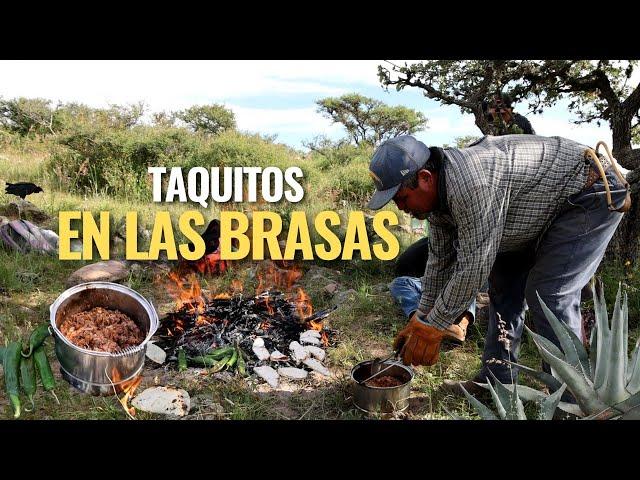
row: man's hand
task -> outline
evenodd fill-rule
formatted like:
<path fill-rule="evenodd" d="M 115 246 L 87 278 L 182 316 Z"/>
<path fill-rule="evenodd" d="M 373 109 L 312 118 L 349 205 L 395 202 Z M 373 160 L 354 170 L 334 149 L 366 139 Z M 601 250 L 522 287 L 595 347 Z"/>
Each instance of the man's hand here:
<path fill-rule="evenodd" d="M 394 342 L 394 349 L 399 352 L 404 364 L 409 365 L 434 365 L 437 361 L 441 342 L 446 332 L 426 324 L 418 319 L 416 311 L 413 315 L 404 329 L 399 332 Z"/>

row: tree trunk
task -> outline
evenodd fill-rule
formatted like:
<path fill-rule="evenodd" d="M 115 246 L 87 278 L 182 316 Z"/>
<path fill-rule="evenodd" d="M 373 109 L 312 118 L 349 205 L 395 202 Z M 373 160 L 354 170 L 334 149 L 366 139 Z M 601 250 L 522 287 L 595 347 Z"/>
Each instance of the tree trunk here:
<path fill-rule="evenodd" d="M 608 260 L 618 259 L 624 262 L 629 261 L 635 266 L 640 253 L 640 169 L 629 160 L 632 157 L 628 154 L 632 151 L 631 140 L 631 125 L 636 112 L 628 108 L 614 108 L 610 120 L 613 142 L 613 154 L 619 164 L 628 169 L 633 169 L 627 176 L 631 191 L 632 203 L 631 209 L 625 214 L 612 239 L 607 249 L 606 256 Z"/>
<path fill-rule="evenodd" d="M 620 260 L 623 262 L 629 261 L 634 265 L 636 265 L 640 256 L 640 169 L 636 169 L 627 175 L 627 179 L 630 184 L 632 203 L 631 209 L 625 214 L 612 239 L 607 249 L 606 255 L 606 259 L 610 261 L 616 261 Z"/>

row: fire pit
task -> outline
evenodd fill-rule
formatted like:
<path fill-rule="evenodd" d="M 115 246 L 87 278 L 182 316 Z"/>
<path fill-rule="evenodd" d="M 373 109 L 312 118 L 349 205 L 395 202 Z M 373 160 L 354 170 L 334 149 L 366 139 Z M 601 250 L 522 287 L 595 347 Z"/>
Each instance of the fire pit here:
<path fill-rule="evenodd" d="M 280 377 L 289 380 L 303 380 L 310 370 L 327 377 L 331 373 L 322 363 L 327 355 L 323 348 L 334 344 L 335 332 L 325 326 L 323 321 L 336 307 L 314 312 L 309 297 L 301 287 L 297 287 L 291 283 L 300 278 L 301 272 L 278 268 L 266 279 L 258 274 L 259 284 L 254 295 L 247 295 L 239 281 L 234 280 L 231 293 L 222 293 L 215 295 L 205 295 L 194 275 L 183 277 L 176 273 L 170 273 L 168 287 L 177 300 L 177 308 L 161 319 L 155 344 L 164 350 L 172 361 L 183 355 L 192 366 L 212 366 L 216 372 L 213 362 L 220 359 L 210 357 L 208 365 L 206 356 L 225 351 L 227 356 L 232 355 L 225 347 L 233 347 L 245 360 L 246 373 L 254 373 L 276 388 Z"/>
<path fill-rule="evenodd" d="M 319 338 L 318 343 L 322 345 L 329 345 L 333 331 L 323 326 L 321 320 L 327 316 L 334 308 L 327 309 L 306 317 L 300 315 L 295 302 L 287 299 L 283 293 L 266 291 L 254 297 L 241 294 L 204 301 L 195 308 L 193 304 L 186 304 L 176 311 L 168 314 L 162 321 L 157 333 L 158 345 L 165 349 L 171 356 L 178 348 L 182 348 L 190 355 L 201 355 L 213 348 L 237 343 L 249 356 L 248 367 L 261 363 L 252 353 L 255 338 L 263 338 L 263 344 L 269 352 L 289 352 L 291 341 L 308 338 L 303 332 L 316 328 Z M 293 360 L 279 362 L 281 366 L 294 366 Z"/>
<path fill-rule="evenodd" d="M 106 282 L 90 282 L 75 286 L 62 293 L 50 307 L 50 321 L 55 341 L 55 352 L 61 366 L 61 374 L 70 384 L 82 392 L 94 395 L 110 395 L 124 391 L 138 376 L 144 364 L 147 343 L 158 327 L 158 316 L 152 305 L 141 295 L 128 287 L 118 284 Z M 139 345 L 114 353 L 88 350 L 75 345 L 61 333 L 60 327 L 65 320 L 72 315 L 90 310 L 96 307 L 117 310 L 129 316 L 144 333 L 144 339 Z"/>

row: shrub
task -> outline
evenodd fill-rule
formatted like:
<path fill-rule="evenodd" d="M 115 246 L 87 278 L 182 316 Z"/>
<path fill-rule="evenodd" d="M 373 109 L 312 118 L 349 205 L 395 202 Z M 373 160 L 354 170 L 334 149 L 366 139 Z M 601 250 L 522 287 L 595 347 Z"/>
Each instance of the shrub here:
<path fill-rule="evenodd" d="M 47 171 L 56 178 L 58 187 L 88 193 L 102 193 L 147 200 L 151 194 L 151 178 L 148 172 L 148 166 L 182 167 L 186 169 L 194 167 L 256 166 L 261 167 L 274 166 L 285 169 L 291 166 L 300 166 L 305 172 L 305 165 L 295 151 L 283 145 L 274 144 L 259 136 L 241 133 L 234 131 L 224 132 L 213 138 L 194 134 L 183 128 L 142 126 L 121 130 L 110 129 L 98 126 L 77 129 L 60 136 L 58 145 L 47 164 Z"/>
<path fill-rule="evenodd" d="M 330 188 L 337 193 L 337 198 L 352 204 L 360 208 L 364 208 L 373 191 L 373 183 L 369 175 L 368 170 L 369 163 L 368 160 L 366 162 L 360 161 L 335 169 L 330 178 Z"/>
<path fill-rule="evenodd" d="M 137 127 L 127 130 L 116 130 L 98 127 L 89 127 L 72 131 L 59 138 L 60 147 L 54 151 L 47 165 L 48 171 L 56 177 L 60 188 L 67 188 L 86 193 L 102 193 L 137 198 L 148 198 L 152 186 L 147 171 L 148 166 L 159 165 L 172 166 L 180 163 L 180 159 L 189 156 L 197 146 L 190 134 L 183 129 L 170 128 Z"/>

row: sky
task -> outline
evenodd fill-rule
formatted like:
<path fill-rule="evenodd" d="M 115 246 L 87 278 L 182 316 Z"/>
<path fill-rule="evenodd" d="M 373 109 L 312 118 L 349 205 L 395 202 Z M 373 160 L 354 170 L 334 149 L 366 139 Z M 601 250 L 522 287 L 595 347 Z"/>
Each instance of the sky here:
<path fill-rule="evenodd" d="M 428 128 L 414 136 L 428 145 L 454 144 L 456 137 L 469 135 L 480 136 L 471 114 L 461 114 L 457 106 L 444 106 L 423 96 L 417 88 L 407 88 L 400 92 L 384 90 L 377 79 L 377 67 L 385 61 L 141 61 L 135 60 L 119 61 L 23 61 L 0 61 L 0 98 L 41 97 L 57 102 L 80 102 L 95 107 L 105 107 L 111 104 L 124 105 L 144 101 L 150 112 L 179 110 L 195 105 L 215 103 L 223 104 L 234 112 L 239 130 L 276 136 L 276 141 L 303 150 L 303 142 L 323 134 L 335 140 L 347 136 L 341 124 L 333 124 L 316 111 L 315 100 L 354 92 L 380 100 L 390 105 L 402 105 L 422 112 L 428 119 Z M 538 135 L 564 136 L 588 145 L 604 140 L 611 145 L 611 132 L 606 125 L 575 125 L 570 122 L 575 119 L 564 102 L 544 111 L 542 115 L 528 114 L 525 104 L 514 110 L 528 117 Z"/>

